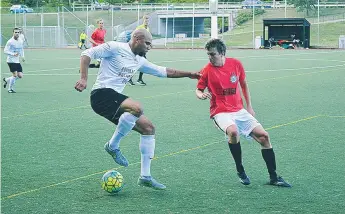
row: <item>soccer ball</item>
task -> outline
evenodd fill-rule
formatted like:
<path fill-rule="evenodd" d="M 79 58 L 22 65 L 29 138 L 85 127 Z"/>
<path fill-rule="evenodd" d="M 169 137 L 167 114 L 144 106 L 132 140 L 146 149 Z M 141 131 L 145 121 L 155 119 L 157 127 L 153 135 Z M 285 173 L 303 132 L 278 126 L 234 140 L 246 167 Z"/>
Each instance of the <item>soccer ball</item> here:
<path fill-rule="evenodd" d="M 106 191 L 110 193 L 116 193 L 122 190 L 123 186 L 123 176 L 118 172 L 114 170 L 110 170 L 103 175 L 102 180 L 102 188 Z"/>

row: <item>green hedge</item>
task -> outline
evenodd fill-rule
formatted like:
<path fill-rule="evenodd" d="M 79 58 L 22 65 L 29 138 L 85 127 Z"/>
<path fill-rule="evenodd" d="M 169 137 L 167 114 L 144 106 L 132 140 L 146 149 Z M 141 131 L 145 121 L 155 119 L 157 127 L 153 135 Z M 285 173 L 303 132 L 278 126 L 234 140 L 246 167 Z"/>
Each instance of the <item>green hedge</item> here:
<path fill-rule="evenodd" d="M 253 16 L 253 10 L 251 9 L 249 10 L 242 10 L 238 15 L 236 18 L 236 25 L 240 25 L 247 21 L 251 20 Z M 266 12 L 265 11 L 264 9 L 255 9 L 254 12 L 255 15 L 260 15 Z"/>

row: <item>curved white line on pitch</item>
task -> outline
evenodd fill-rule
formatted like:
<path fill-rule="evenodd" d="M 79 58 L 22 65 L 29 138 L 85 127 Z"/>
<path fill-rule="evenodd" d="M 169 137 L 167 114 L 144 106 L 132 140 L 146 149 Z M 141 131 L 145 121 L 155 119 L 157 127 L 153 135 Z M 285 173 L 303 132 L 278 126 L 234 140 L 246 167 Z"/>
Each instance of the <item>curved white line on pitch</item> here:
<path fill-rule="evenodd" d="M 299 68 L 301 67 L 295 68 L 289 68 L 277 69 L 261 70 L 249 71 L 251 70 L 246 70 L 246 73 L 264 72 L 281 71 L 286 71 L 301 70 L 318 69 L 332 68 L 337 67 L 344 67 L 345 65 L 345 64 L 340 64 L 342 65 L 326 66 L 311 67 Z"/>

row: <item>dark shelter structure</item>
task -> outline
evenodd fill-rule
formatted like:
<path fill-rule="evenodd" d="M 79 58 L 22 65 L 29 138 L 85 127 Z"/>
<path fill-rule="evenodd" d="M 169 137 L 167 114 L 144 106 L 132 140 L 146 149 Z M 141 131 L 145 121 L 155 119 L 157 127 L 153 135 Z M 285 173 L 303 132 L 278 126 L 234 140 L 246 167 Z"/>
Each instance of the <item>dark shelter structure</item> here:
<path fill-rule="evenodd" d="M 263 39 L 265 47 L 269 47 L 273 44 L 275 45 L 279 45 L 283 47 L 297 47 L 301 46 L 305 48 L 309 48 L 310 44 L 310 23 L 304 18 L 274 18 L 270 19 L 263 19 Z"/>

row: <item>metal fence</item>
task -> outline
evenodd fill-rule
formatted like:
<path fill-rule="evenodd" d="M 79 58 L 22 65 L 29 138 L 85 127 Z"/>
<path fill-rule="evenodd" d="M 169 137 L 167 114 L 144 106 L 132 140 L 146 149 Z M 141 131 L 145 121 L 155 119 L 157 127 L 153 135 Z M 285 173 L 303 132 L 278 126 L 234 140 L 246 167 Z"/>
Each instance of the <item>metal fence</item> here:
<path fill-rule="evenodd" d="M 16 26 L 23 27 L 30 47 L 59 47 L 76 46 L 79 41 L 79 36 L 82 30 L 86 30 L 90 36 L 98 18 L 102 18 L 105 22 L 106 36 L 107 41 L 112 40 L 125 30 L 133 30 L 137 25 L 141 24 L 143 15 L 150 15 L 150 30 L 154 37 L 153 43 L 155 47 L 178 48 L 201 48 L 211 35 L 211 15 L 208 4 L 202 4 L 122 4 L 110 6 L 104 10 L 95 10 L 94 5 L 75 5 L 71 8 L 62 7 L 54 8 L 34 8 L 34 13 L 10 13 L 8 8 L 1 8 L 1 45 L 3 46 L 12 35 L 12 29 Z M 307 12 L 298 12 L 296 8 L 283 2 L 278 3 L 274 1 L 252 8 L 241 3 L 218 3 L 218 37 L 222 38 L 229 47 L 255 48 L 255 37 L 263 35 L 263 18 L 306 18 L 311 24 L 311 46 L 318 47 L 337 48 L 339 44 L 339 37 L 345 34 L 345 3 L 324 3 L 317 6 L 315 10 Z M 264 12 L 252 15 L 253 9 L 260 9 Z M 241 22 L 239 17 L 247 17 L 247 19 Z"/>

